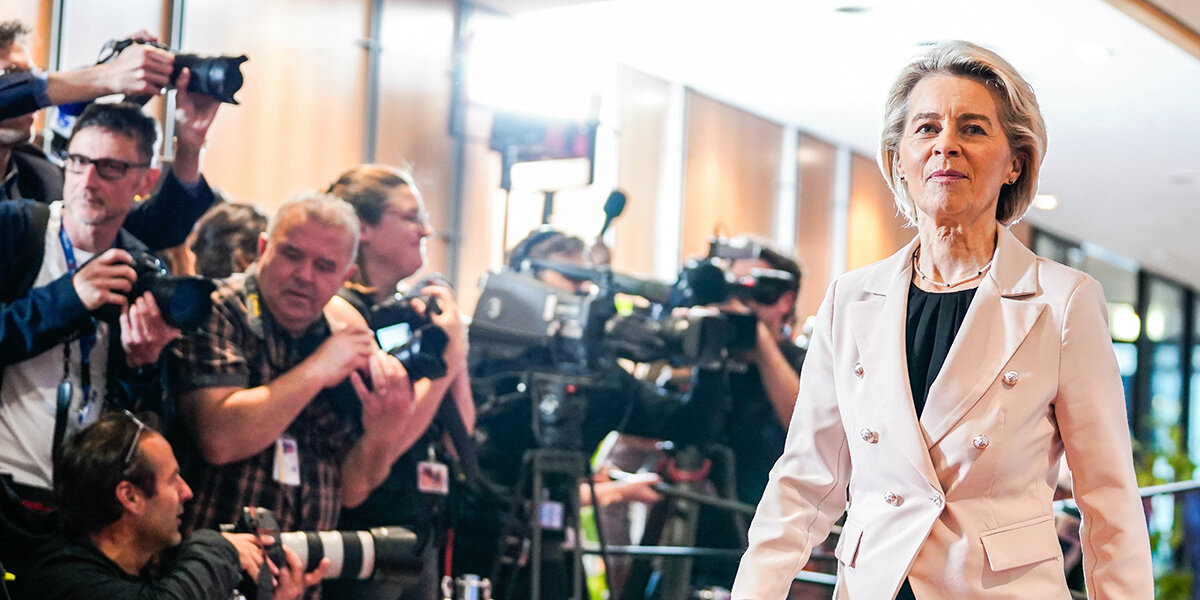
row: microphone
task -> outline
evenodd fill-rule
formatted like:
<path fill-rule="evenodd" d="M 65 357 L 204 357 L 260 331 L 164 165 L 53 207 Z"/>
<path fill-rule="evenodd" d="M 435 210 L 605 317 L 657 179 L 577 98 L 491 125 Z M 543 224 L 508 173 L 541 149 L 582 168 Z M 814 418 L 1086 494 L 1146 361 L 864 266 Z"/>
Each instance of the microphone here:
<path fill-rule="evenodd" d="M 605 220 L 599 235 L 602 237 L 607 230 L 613 220 L 623 212 L 626 202 L 626 197 L 624 193 L 619 190 L 613 190 L 606 199 L 604 207 Z"/>

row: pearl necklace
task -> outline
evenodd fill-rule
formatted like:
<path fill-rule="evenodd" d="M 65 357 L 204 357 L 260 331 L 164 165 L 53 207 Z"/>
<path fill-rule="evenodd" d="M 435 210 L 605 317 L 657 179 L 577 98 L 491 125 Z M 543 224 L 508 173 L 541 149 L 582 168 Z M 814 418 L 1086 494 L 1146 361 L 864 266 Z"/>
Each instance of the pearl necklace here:
<path fill-rule="evenodd" d="M 994 261 L 994 258 L 982 267 L 974 274 L 962 279 L 951 282 L 939 282 L 925 275 L 919 268 L 918 259 L 919 248 L 914 253 L 912 257 L 913 267 L 918 276 L 924 281 L 933 285 L 946 288 L 951 288 L 961 285 L 979 277 L 985 273 L 990 267 Z"/>

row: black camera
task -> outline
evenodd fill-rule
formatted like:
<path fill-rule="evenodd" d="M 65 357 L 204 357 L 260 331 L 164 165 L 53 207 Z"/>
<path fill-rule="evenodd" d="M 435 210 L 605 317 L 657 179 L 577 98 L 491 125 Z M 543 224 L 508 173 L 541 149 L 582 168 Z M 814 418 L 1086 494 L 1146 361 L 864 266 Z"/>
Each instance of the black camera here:
<path fill-rule="evenodd" d="M 183 67 L 191 70 L 191 77 L 187 91 L 208 95 L 222 102 L 238 105 L 233 96 L 242 87 L 244 80 L 239 67 L 249 59 L 245 55 L 235 56 L 207 56 L 185 53 L 176 53 L 174 57 L 173 69 L 170 79 L 173 86 Z M 162 49 L 171 51 L 166 45 L 127 38 L 122 40 L 110 40 L 102 50 L 97 64 L 109 61 L 133 44 L 149 44 Z M 144 104 L 150 96 L 128 97 L 128 101 Z"/>
<path fill-rule="evenodd" d="M 336 531 L 280 532 L 277 517 L 272 511 L 259 507 L 245 507 L 236 523 L 222 526 L 221 530 L 236 533 L 249 533 L 260 537 L 271 536 L 275 543 L 262 546 L 266 555 L 277 566 L 287 565 L 284 546 L 298 555 L 306 572 L 316 568 L 324 557 L 331 562 L 324 579 L 370 579 L 378 571 L 410 574 L 419 572 L 422 566 L 420 544 L 416 533 L 399 526 L 378 527 L 365 531 Z M 245 583 L 239 588 L 244 592 L 258 590 L 253 596 L 260 600 L 270 598 L 263 594 L 272 591 L 271 576 L 268 569 L 262 569 L 259 581 L 249 586 Z"/>
<path fill-rule="evenodd" d="M 147 252 L 133 251 L 131 264 L 137 276 L 131 290 L 125 294 L 131 303 L 148 291 L 152 294 L 165 322 L 169 325 L 188 333 L 197 332 L 209 321 L 212 308 L 212 294 L 216 285 L 209 279 L 198 276 L 172 276 L 160 259 Z M 109 304 L 96 310 L 95 317 L 111 323 L 116 323 L 120 313 L 118 306 Z"/>
<path fill-rule="evenodd" d="M 449 368 L 443 357 L 448 341 L 448 335 L 428 318 L 428 314 L 440 314 L 441 309 L 435 296 L 401 296 L 397 295 L 371 307 L 368 317 L 370 328 L 375 331 L 380 347 L 397 358 L 404 367 L 412 381 L 424 378 L 435 379 L 444 376 Z M 421 300 L 427 309 L 423 315 L 414 305 L 414 300 Z"/>
<path fill-rule="evenodd" d="M 639 362 L 667 361 L 675 366 L 696 365 L 707 366 L 755 348 L 757 333 L 757 320 L 754 315 L 729 312 L 712 312 L 654 319 L 642 314 L 616 315 L 606 323 L 605 346 L 620 357 Z"/>

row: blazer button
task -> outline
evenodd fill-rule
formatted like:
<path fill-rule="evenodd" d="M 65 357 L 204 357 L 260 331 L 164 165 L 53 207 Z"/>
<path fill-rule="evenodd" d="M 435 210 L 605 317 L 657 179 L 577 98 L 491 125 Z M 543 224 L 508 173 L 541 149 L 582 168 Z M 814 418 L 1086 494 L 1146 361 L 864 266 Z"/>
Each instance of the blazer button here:
<path fill-rule="evenodd" d="M 856 363 L 854 367 L 853 372 L 856 377 L 862 378 L 864 373 L 864 369 L 861 363 Z"/>
<path fill-rule="evenodd" d="M 944 505 L 944 501 L 943 497 L 939 494 L 936 494 L 930 498 L 935 507 L 940 508 Z"/>
<path fill-rule="evenodd" d="M 972 445 L 979 450 L 983 450 L 987 448 L 990 444 L 990 440 L 988 436 L 982 434 L 974 437 L 972 441 Z"/>
<path fill-rule="evenodd" d="M 893 506 L 900 506 L 903 502 L 903 498 L 900 496 L 892 492 L 889 492 L 884 495 L 884 501 Z"/>
<path fill-rule="evenodd" d="M 866 428 L 863 428 L 860 432 L 861 438 L 866 442 L 870 444 L 876 444 L 879 439 L 879 433 Z"/>
<path fill-rule="evenodd" d="M 1019 379 L 1019 374 L 1015 370 L 1011 370 L 1004 373 L 1002 378 L 1004 383 L 1010 386 L 1015 385 Z"/>

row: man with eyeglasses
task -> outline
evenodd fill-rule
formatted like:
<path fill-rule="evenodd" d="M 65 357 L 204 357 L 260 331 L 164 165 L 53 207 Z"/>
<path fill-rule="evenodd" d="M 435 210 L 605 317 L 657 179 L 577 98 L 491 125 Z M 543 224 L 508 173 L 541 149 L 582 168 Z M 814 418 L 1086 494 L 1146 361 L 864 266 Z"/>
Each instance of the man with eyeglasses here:
<path fill-rule="evenodd" d="M 182 244 L 198 218 L 215 202 L 215 196 L 200 173 L 200 157 L 208 131 L 220 103 L 208 95 L 190 93 L 186 90 L 191 74 L 185 69 L 179 74 L 176 102 L 176 145 L 173 164 L 156 192 L 152 189 L 142 193 L 144 200 L 135 204 L 126 221 L 126 229 L 153 251 Z M 18 21 L 0 21 L 0 97 L 0 201 L 26 198 L 49 203 L 63 198 L 63 171 L 48 160 L 43 152 L 31 143 L 35 113 L 4 112 L 5 96 L 23 82 L 41 82 L 33 73 L 33 65 L 21 39 L 29 30 Z M 111 93 L 148 94 L 159 93 L 168 82 L 174 59 L 169 52 L 144 44 L 135 44 L 108 63 L 47 76 L 42 100 L 16 99 L 11 101 L 32 110 L 46 104 L 88 100 Z M 134 35 L 139 39 L 154 39 L 143 33 Z"/>
<path fill-rule="evenodd" d="M 132 104 L 100 104 L 91 106 L 80 117 L 67 147 L 70 154 L 63 201 L 45 205 L 27 200 L 0 203 L 0 425 L 0 471 L 11 477 L 11 487 L 31 508 L 44 509 L 51 505 L 52 453 L 62 440 L 96 420 L 105 407 L 116 405 L 159 408 L 163 398 L 157 363 L 164 348 L 180 333 L 166 325 L 151 294 L 127 298 L 136 280 L 131 254 L 146 248 L 122 227 L 136 195 L 148 193 L 157 174 L 151 163 L 158 134 L 154 120 Z M 95 317 L 96 311 L 112 304 L 121 314 L 114 322 Z M 0 561 L 13 548 L 0 539 Z"/>
<path fill-rule="evenodd" d="M 140 600 L 228 600 L 245 571 L 254 581 L 262 568 L 269 568 L 275 576 L 274 600 L 289 600 L 298 597 L 306 587 L 317 584 L 328 567 L 324 565 L 306 575 L 297 555 L 285 547 L 289 565 L 269 565 L 254 535 L 221 533 L 213 530 L 199 530 L 184 538 L 180 533 L 180 514 L 193 493 L 181 475 L 171 446 L 161 434 L 127 411 L 112 412 L 68 441 L 55 465 L 55 492 L 65 523 L 64 532 L 39 552 L 29 573 L 17 578 L 18 597 L 46 600 L 80 600 L 98 598 L 136 598 Z"/>

